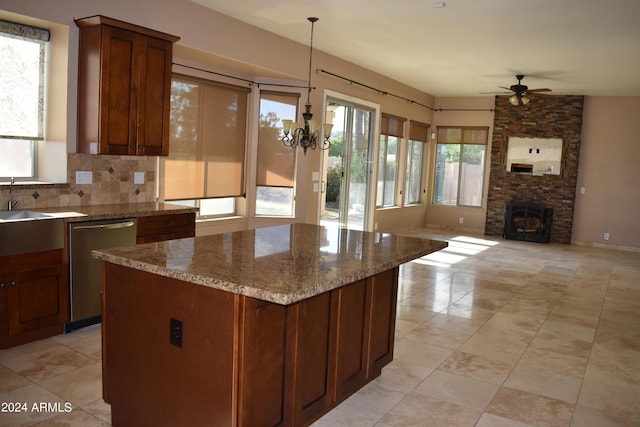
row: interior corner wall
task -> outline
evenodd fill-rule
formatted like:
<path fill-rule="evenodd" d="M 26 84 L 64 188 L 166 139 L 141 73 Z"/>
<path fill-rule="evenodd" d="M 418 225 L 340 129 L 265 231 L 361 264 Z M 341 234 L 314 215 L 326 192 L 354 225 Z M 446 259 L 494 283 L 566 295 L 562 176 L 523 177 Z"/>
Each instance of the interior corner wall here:
<path fill-rule="evenodd" d="M 502 236 L 504 229 L 504 214 L 506 204 L 512 200 L 533 202 L 553 209 L 553 222 L 550 242 L 570 244 L 571 240 L 578 172 L 584 96 L 555 96 L 533 97 L 530 103 L 525 106 L 514 106 L 509 103 L 507 95 L 496 97 L 486 220 L 485 235 Z M 536 175 L 506 172 L 507 143 L 509 137 L 540 138 L 561 138 L 563 142 L 560 175 Z"/>

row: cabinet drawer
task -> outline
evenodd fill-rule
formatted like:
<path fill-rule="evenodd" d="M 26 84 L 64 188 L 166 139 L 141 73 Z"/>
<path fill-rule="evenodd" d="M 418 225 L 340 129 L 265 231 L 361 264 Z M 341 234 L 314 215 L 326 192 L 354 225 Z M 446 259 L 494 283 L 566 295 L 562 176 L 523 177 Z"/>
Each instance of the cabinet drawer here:
<path fill-rule="evenodd" d="M 175 214 L 148 216 L 138 218 L 137 229 L 137 244 L 156 242 L 173 239 L 191 237 L 195 237 L 195 213 L 186 213 L 182 214 Z"/>

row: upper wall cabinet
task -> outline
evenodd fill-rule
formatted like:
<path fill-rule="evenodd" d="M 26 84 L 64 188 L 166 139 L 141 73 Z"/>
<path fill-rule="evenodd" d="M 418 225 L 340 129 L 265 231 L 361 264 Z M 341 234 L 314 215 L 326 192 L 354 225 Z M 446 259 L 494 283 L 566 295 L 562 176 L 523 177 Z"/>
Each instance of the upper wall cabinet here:
<path fill-rule="evenodd" d="M 76 24 L 80 29 L 78 92 L 78 151 L 82 153 L 121 155 L 168 155 L 172 53 L 172 45 L 180 38 L 103 16 L 94 16 L 75 20 Z"/>

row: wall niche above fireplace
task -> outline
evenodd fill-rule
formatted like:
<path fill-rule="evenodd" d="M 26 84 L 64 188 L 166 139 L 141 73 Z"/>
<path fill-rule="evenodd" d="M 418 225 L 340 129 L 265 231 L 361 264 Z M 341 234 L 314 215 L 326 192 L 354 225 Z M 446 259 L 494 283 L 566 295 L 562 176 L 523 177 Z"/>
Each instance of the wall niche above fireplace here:
<path fill-rule="evenodd" d="M 506 165 L 506 171 L 510 172 L 529 173 L 536 175 L 560 175 L 562 155 L 563 142 L 561 138 L 530 138 L 514 137 L 508 137 Z"/>

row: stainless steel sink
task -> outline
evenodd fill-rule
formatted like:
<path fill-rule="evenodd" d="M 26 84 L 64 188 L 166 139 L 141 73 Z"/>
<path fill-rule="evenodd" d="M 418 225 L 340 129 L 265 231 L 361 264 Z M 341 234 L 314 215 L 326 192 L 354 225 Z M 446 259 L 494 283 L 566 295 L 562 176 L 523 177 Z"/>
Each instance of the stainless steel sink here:
<path fill-rule="evenodd" d="M 16 210 L 14 211 L 0 211 L 0 256 L 20 254 L 64 248 L 64 219 L 53 215 L 39 212 L 23 210 Z"/>
<path fill-rule="evenodd" d="M 0 221 L 4 222 L 9 221 L 20 221 L 38 219 L 42 219 L 51 218 L 54 216 L 49 214 L 34 211 L 24 210 L 8 210 L 6 211 L 0 211 Z"/>

